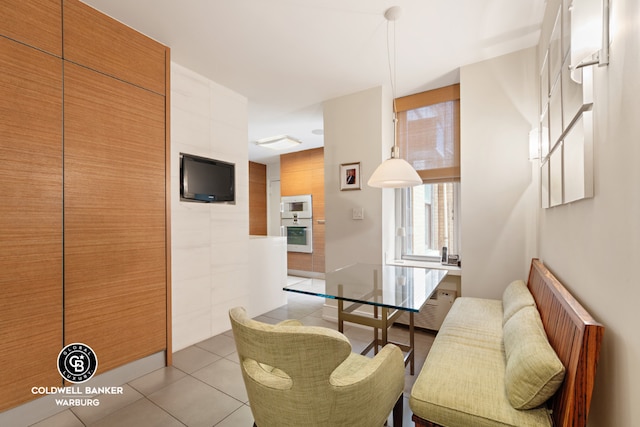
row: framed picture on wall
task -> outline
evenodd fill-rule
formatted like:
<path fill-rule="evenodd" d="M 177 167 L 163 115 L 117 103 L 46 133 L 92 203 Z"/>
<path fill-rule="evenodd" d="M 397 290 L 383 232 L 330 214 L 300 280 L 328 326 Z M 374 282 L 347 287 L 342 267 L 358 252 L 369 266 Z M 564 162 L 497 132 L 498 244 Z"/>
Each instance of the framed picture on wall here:
<path fill-rule="evenodd" d="M 349 163 L 341 164 L 340 169 L 340 191 L 353 190 L 361 190 L 360 162 L 355 163 Z"/>

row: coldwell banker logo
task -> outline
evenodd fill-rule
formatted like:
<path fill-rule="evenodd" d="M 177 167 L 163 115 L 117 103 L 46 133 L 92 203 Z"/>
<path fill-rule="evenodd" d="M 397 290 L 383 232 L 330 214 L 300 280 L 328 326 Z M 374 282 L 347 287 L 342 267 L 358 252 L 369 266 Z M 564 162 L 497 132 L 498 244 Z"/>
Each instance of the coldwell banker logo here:
<path fill-rule="evenodd" d="M 97 369 L 98 363 L 97 357 L 94 351 L 88 345 L 81 343 L 73 343 L 64 347 L 60 352 L 58 356 L 58 371 L 63 378 L 73 383 L 82 383 L 89 380 L 95 373 Z"/>
<path fill-rule="evenodd" d="M 60 374 L 65 380 L 76 384 L 85 382 L 92 378 L 97 371 L 98 363 L 96 354 L 88 345 L 81 343 L 73 343 L 64 347 L 60 352 L 58 356 L 57 363 L 58 370 Z M 72 386 L 50 387 L 37 386 L 30 388 L 33 395 L 50 395 L 61 396 L 54 399 L 57 406 L 73 407 L 86 406 L 100 406 L 100 401 L 96 396 L 109 394 L 116 395 L 120 395 L 124 394 L 124 388 L 120 386 L 118 387 L 108 386 L 94 387 L 86 386 L 83 391 L 80 386 Z"/>

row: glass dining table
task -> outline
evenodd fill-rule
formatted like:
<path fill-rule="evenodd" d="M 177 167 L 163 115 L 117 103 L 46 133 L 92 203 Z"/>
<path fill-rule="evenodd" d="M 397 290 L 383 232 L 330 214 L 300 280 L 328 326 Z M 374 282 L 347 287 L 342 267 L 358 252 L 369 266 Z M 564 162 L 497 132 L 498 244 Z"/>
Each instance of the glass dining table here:
<path fill-rule="evenodd" d="M 282 288 L 286 291 L 299 293 L 337 300 L 338 310 L 338 331 L 343 332 L 345 322 L 373 327 L 373 339 L 361 354 L 366 354 L 373 349 L 375 355 L 380 348 L 388 343 L 396 344 L 404 353 L 405 366 L 410 363 L 410 374 L 414 374 L 415 360 L 414 313 L 418 313 L 435 292 L 438 286 L 447 274 L 446 270 L 408 266 L 363 264 L 355 263 L 324 274 L 325 280 L 307 280 Z M 389 340 L 388 331 L 393 324 L 404 312 L 409 312 L 409 343 L 400 343 Z"/>

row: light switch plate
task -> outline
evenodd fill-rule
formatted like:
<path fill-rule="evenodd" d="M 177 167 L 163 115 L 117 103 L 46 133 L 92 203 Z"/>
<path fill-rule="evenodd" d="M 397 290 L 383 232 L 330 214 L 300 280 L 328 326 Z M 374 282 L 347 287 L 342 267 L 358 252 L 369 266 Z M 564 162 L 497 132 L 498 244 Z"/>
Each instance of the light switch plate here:
<path fill-rule="evenodd" d="M 353 208 L 352 215 L 352 219 L 355 220 L 363 220 L 364 218 L 364 213 L 363 208 Z"/>

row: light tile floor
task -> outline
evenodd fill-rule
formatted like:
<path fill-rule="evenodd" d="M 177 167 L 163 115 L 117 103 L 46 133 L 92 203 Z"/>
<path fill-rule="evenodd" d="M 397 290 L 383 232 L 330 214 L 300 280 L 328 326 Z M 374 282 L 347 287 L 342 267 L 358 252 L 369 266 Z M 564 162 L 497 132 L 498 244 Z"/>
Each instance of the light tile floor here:
<path fill-rule="evenodd" d="M 241 375 L 232 332 L 228 331 L 179 351 L 173 355 L 173 366 L 160 369 L 124 384 L 124 395 L 100 396 L 100 406 L 89 408 L 75 408 L 67 410 L 33 425 L 39 427 L 123 426 L 128 427 L 169 427 L 178 426 L 252 427 L 253 420 Z M 276 323 L 282 320 L 294 318 L 306 325 L 323 326 L 337 330 L 337 323 L 322 319 L 323 298 L 290 293 L 288 297 L 288 304 L 255 318 L 266 323 Z M 416 375 L 412 376 L 406 367 L 403 427 L 413 426 L 408 400 L 411 388 L 435 337 L 433 333 L 417 330 L 415 334 L 416 348 Z M 372 330 L 346 324 L 344 333 L 349 339 L 355 352 L 360 352 L 372 338 Z M 389 334 L 391 339 L 408 343 L 408 328 L 394 325 Z M 305 279 L 289 277 L 289 283 Z M 392 426 L 391 418 L 388 424 Z"/>

